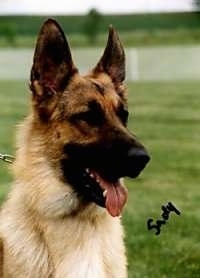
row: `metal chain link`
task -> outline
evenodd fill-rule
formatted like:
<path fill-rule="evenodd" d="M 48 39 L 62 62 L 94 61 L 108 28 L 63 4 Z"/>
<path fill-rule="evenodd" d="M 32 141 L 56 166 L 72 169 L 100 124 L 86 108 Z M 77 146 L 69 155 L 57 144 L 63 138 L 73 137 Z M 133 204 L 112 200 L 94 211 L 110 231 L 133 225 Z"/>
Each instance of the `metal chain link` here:
<path fill-rule="evenodd" d="M 0 160 L 1 160 L 8 163 L 13 163 L 14 159 L 14 156 L 6 154 L 4 154 L 0 153 Z"/>

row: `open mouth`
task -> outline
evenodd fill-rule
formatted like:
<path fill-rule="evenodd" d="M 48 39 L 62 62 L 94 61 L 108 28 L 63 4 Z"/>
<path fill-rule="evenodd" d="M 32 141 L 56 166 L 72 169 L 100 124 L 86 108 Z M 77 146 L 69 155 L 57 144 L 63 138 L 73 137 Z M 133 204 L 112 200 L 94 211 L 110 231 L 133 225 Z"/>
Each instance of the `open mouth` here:
<path fill-rule="evenodd" d="M 144 168 L 150 159 L 144 148 L 132 148 L 126 152 L 120 152 L 115 149 L 112 152 L 106 149 L 100 148 L 100 151 L 96 146 L 82 147 L 78 145 L 72 145 L 68 144 L 65 148 L 65 151 L 68 155 L 68 159 L 61 160 L 61 165 L 65 180 L 70 184 L 71 184 L 81 198 L 87 202 L 93 202 L 100 206 L 105 207 L 110 215 L 114 217 L 120 215 L 127 200 L 128 193 L 122 182 L 122 178 L 126 176 L 132 178 L 136 178 Z M 119 152 L 118 156 L 114 155 Z"/>
<path fill-rule="evenodd" d="M 97 171 L 86 168 L 84 173 L 85 185 L 85 186 L 92 196 L 96 203 L 104 207 L 106 207 L 111 216 L 115 217 L 120 215 L 125 204 L 127 200 L 127 196 L 128 194 L 127 189 L 123 186 L 121 178 L 111 181 L 103 177 Z"/>
<path fill-rule="evenodd" d="M 76 166 L 72 161 L 66 160 L 61 161 L 62 168 L 66 181 L 71 184 L 80 196 L 80 197 L 89 202 L 93 202 L 102 207 L 105 207 L 111 216 L 115 217 L 120 215 L 125 204 L 127 200 L 128 193 L 126 188 L 122 185 L 122 177 L 109 177 L 106 175 L 95 169 L 78 167 L 76 162 Z"/>

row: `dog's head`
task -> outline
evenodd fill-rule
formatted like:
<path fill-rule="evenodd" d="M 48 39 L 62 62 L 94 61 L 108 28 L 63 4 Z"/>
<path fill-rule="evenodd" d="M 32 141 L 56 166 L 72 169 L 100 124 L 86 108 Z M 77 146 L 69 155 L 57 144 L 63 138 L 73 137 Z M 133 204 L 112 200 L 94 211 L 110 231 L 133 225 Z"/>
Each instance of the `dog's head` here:
<path fill-rule="evenodd" d="M 123 83 L 125 78 L 125 57 L 122 45 L 115 30 L 110 28 L 107 45 L 101 59 L 90 73 L 85 76 L 81 76 L 73 62 L 69 46 L 61 28 L 54 20 L 48 19 L 42 27 L 37 42 L 31 74 L 31 81 L 30 86 L 33 93 L 33 108 L 35 128 L 42 139 L 44 154 L 60 179 L 73 187 L 82 201 L 87 202 L 94 202 L 99 205 L 107 208 L 108 212 L 113 216 L 119 215 L 127 199 L 127 191 L 122 184 L 121 178 L 127 176 L 133 178 L 137 177 L 149 161 L 149 157 L 143 145 L 139 142 L 134 134 L 129 131 L 127 127 L 128 115 L 126 95 L 126 90 Z"/>

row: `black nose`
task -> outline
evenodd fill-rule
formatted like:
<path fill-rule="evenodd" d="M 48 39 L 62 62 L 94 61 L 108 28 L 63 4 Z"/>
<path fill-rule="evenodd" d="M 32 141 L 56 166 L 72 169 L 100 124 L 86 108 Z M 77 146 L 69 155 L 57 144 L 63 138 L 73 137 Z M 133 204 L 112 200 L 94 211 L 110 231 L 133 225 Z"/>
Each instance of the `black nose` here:
<path fill-rule="evenodd" d="M 128 169 L 129 175 L 130 177 L 134 177 L 138 176 L 140 172 L 144 169 L 147 163 L 149 162 L 150 158 L 150 157 L 147 152 L 144 148 L 131 148 L 128 152 Z"/>
<path fill-rule="evenodd" d="M 150 160 L 150 156 L 147 154 L 146 150 L 138 148 L 131 148 L 128 152 L 128 157 L 131 159 L 133 159 L 138 163 L 145 166 L 149 161 Z"/>

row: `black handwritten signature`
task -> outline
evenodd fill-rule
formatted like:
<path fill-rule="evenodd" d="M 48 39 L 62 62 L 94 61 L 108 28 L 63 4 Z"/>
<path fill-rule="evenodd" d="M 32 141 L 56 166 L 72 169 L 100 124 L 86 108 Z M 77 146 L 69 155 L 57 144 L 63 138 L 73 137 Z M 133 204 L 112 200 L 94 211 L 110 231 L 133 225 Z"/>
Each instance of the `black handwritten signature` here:
<path fill-rule="evenodd" d="M 170 212 L 174 212 L 175 214 L 180 215 L 181 213 L 171 202 L 167 202 L 169 203 L 165 206 L 161 206 L 162 212 L 161 217 L 163 218 L 156 221 L 156 224 L 153 224 L 153 220 L 154 221 L 152 218 L 147 220 L 147 229 L 149 230 L 154 229 L 156 230 L 155 235 L 159 235 L 161 231 L 161 226 L 167 223 L 168 218 L 169 220 Z"/>

